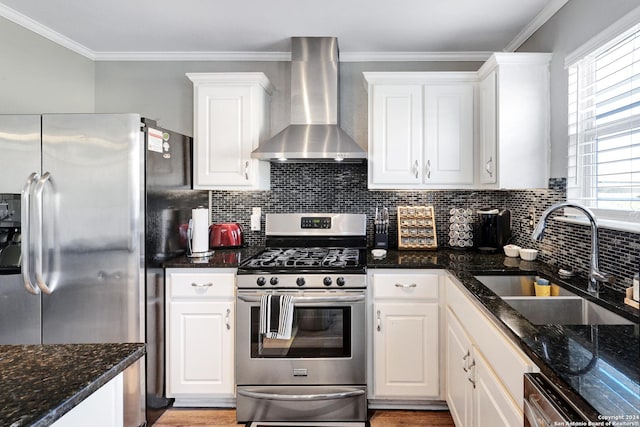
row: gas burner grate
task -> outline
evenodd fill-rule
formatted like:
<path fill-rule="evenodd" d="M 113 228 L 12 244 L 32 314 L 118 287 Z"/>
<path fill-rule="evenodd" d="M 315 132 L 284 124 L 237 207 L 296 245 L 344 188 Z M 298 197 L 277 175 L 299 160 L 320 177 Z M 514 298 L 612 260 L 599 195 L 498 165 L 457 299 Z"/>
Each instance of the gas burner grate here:
<path fill-rule="evenodd" d="M 274 267 L 281 268 L 320 268 L 318 267 L 333 268 L 356 267 L 361 264 L 359 248 L 289 248 L 285 249 L 271 248 L 267 248 L 262 252 L 250 259 L 245 267 L 254 268 L 265 267 L 270 268 Z"/>

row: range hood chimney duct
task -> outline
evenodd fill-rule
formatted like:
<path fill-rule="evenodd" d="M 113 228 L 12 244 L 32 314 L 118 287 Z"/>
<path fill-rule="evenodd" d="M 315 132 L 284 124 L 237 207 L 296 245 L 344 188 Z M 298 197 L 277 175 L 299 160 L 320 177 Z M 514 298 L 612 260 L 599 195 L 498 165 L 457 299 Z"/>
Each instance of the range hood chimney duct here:
<path fill-rule="evenodd" d="M 355 162 L 362 163 L 366 158 L 366 151 L 338 126 L 339 108 L 339 82 L 338 45 L 336 37 L 292 37 L 291 77 L 291 124 L 272 138 L 261 144 L 252 154 L 252 158 L 281 162 Z"/>

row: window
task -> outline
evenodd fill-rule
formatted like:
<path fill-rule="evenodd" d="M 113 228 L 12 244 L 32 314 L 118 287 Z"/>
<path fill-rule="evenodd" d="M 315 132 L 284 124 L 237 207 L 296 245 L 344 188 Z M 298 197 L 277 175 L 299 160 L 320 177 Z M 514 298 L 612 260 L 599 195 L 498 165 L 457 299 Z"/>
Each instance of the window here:
<path fill-rule="evenodd" d="M 568 177 L 567 198 L 591 208 L 599 218 L 624 220 L 636 222 L 640 221 L 640 24 L 583 57 L 568 67 Z"/>

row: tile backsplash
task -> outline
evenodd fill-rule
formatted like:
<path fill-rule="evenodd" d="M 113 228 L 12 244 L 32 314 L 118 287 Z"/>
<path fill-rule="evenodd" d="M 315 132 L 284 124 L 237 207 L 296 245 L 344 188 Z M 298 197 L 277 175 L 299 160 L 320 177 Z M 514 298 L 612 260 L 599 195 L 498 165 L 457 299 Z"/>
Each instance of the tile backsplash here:
<path fill-rule="evenodd" d="M 376 207 L 387 206 L 390 211 L 390 245 L 397 245 L 397 218 L 396 205 L 433 205 L 435 210 L 438 247 L 447 247 L 449 239 L 449 209 L 454 208 L 469 208 L 474 211 L 480 208 L 506 208 L 511 210 L 513 242 L 521 246 L 540 249 L 539 259 L 546 262 L 584 274 L 589 270 L 590 230 L 585 226 L 550 221 L 543 242 L 539 243 L 529 238 L 533 228 L 527 224 L 525 218 L 530 207 L 534 208 L 538 218 L 542 211 L 554 203 L 564 200 L 566 184 L 564 179 L 551 179 L 549 189 L 519 190 L 446 190 L 414 191 L 371 191 L 367 189 L 367 166 L 348 164 L 276 164 L 271 165 L 271 190 L 250 192 L 230 191 L 211 191 L 212 206 L 211 215 L 212 222 L 240 222 L 245 230 L 245 241 L 251 245 L 263 245 L 265 241 L 264 230 L 264 213 L 306 212 L 332 212 L 365 213 L 368 219 L 368 233 L 371 246 L 373 233 L 373 218 Z M 603 271 L 614 274 L 617 279 L 615 287 L 621 290 L 630 286 L 633 273 L 638 270 L 640 242 L 640 234 L 604 229 L 600 229 L 600 266 Z M 252 207 L 261 207 L 263 214 L 262 231 L 250 232 L 249 221 Z"/>

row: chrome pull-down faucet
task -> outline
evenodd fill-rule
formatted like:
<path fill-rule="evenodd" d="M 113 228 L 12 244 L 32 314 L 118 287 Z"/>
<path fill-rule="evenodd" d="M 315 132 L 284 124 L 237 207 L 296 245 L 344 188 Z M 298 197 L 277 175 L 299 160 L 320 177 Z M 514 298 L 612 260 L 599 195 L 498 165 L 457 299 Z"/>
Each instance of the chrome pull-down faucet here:
<path fill-rule="evenodd" d="M 540 243 L 543 239 L 545 229 L 547 225 L 547 221 L 550 214 L 555 211 L 562 208 L 572 208 L 582 211 L 589 221 L 591 228 L 591 254 L 589 280 L 587 292 L 596 293 L 599 291 L 598 286 L 598 282 L 604 282 L 613 283 L 615 280 L 614 276 L 601 272 L 599 268 L 598 254 L 599 252 L 598 227 L 595 217 L 591 210 L 579 204 L 572 202 L 560 202 L 550 207 L 543 212 L 532 234 L 532 238 Z"/>

